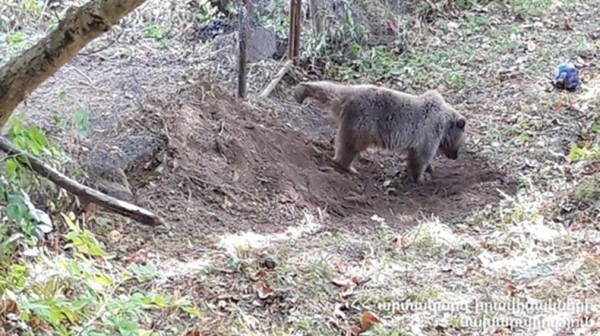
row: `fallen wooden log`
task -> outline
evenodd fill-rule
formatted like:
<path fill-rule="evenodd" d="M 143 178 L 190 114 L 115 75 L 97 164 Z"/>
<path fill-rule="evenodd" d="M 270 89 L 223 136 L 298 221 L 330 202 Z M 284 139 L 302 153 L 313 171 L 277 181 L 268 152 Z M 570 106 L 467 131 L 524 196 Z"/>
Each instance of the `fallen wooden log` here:
<path fill-rule="evenodd" d="M 83 185 L 59 172 L 53 168 L 47 165 L 39 159 L 14 147 L 7 139 L 0 137 L 0 150 L 16 157 L 26 157 L 29 162 L 30 168 L 39 174 L 47 178 L 64 189 L 88 202 L 94 203 L 110 211 L 133 219 L 143 224 L 154 226 L 164 224 L 164 220 L 153 213 L 147 210 L 130 203 L 114 198 L 99 191 Z"/>
<path fill-rule="evenodd" d="M 292 60 L 288 60 L 276 75 L 275 77 L 263 91 L 260 95 L 260 98 L 265 98 L 270 95 L 270 94 L 291 67 L 293 63 Z"/>

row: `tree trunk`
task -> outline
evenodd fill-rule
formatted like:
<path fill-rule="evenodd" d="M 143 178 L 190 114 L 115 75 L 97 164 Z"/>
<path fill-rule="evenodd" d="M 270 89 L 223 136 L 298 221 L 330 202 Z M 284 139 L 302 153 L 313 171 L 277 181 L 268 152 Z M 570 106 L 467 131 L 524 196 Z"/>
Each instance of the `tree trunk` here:
<path fill-rule="evenodd" d="M 146 1 L 144 0 L 93 0 L 81 7 L 69 8 L 64 19 L 59 23 L 58 28 L 20 55 L 11 60 L 0 69 L 0 130 L 11 115 L 13 111 L 27 96 L 73 57 L 92 40 L 109 30 L 123 17 Z"/>

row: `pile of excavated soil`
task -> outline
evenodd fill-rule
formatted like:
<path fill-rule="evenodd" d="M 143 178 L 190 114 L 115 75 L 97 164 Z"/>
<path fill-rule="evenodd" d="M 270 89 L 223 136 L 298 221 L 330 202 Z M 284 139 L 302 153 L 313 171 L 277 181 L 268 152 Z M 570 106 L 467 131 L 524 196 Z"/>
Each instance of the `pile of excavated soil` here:
<path fill-rule="evenodd" d="M 344 225 L 349 228 L 365 225 L 367 218 L 375 214 L 390 220 L 390 225 L 397 225 L 420 213 L 428 216 L 432 213 L 453 220 L 458 220 L 472 210 L 499 200 L 497 190 L 504 183 L 500 173 L 489 166 L 485 158 L 466 152 L 455 162 L 436 157 L 434 177 L 420 188 L 404 181 L 405 158 L 400 155 L 372 150 L 365 152 L 355 165 L 360 175 L 345 174 L 332 169 L 330 159 L 333 155 L 333 146 L 329 141 L 334 133 L 334 129 L 325 112 L 284 100 L 289 87 L 279 88 L 279 101 L 242 101 L 200 77 L 196 83 L 182 88 L 172 95 L 160 99 L 162 107 L 151 112 L 147 110 L 134 116 L 140 124 L 149 119 L 155 132 L 157 115 L 161 120 L 170 145 L 158 156 L 162 162 L 151 175 L 145 170 L 134 170 L 130 179 L 138 197 L 139 204 L 161 215 L 171 223 L 171 234 L 185 234 L 189 231 L 209 233 L 218 233 L 254 230 L 262 233 L 280 231 L 288 225 L 296 225 L 303 217 L 302 211 L 315 212 L 319 207 L 324 211 L 326 224 L 333 226 Z"/>

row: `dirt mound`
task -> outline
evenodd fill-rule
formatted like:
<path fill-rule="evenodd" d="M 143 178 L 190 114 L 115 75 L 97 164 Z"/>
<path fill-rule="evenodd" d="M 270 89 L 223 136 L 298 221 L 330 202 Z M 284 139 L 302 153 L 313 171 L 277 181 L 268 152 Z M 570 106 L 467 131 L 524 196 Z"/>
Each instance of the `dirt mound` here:
<path fill-rule="evenodd" d="M 456 161 L 439 160 L 435 163 L 437 170 L 432 181 L 418 188 L 406 183 L 397 173 L 404 174 L 405 159 L 396 154 L 379 153 L 375 150 L 365 153 L 356 165 L 361 176 L 341 173 L 331 168 L 330 159 L 333 155 L 333 145 L 326 140 L 334 130 L 323 112 L 317 113 L 309 107 L 283 103 L 239 101 L 218 87 L 200 79 L 199 84 L 182 88 L 160 112 L 169 142 L 168 148 L 160 155 L 162 163 L 156 170 L 158 174 L 137 179 L 131 185 L 143 199 L 140 204 L 162 215 L 178 228 L 177 232 L 184 233 L 189 231 L 218 233 L 252 229 L 262 232 L 280 231 L 286 225 L 296 225 L 302 217 L 302 211 L 316 211 L 317 207 L 324 209 L 325 218 L 336 218 L 330 223 L 342 225 L 363 224 L 367 218 L 375 214 L 393 219 L 392 225 L 406 221 L 407 216 L 413 216 L 421 211 L 451 216 L 465 214 L 474 206 L 480 206 L 497 200 L 497 193 L 483 182 L 500 183 L 500 173 L 487 166 L 486 159 L 467 153 Z M 327 135 L 320 131 L 319 124 L 329 128 Z M 140 115 L 138 121 L 148 117 Z"/>

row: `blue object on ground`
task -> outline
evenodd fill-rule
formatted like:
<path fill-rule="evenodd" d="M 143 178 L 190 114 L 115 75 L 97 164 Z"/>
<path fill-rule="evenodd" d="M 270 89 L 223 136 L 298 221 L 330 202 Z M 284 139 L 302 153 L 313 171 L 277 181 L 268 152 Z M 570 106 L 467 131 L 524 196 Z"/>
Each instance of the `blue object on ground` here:
<path fill-rule="evenodd" d="M 578 69 L 571 63 L 563 63 L 555 69 L 554 79 L 554 83 L 557 88 L 572 91 L 576 90 L 578 86 L 579 82 L 579 78 Z"/>

